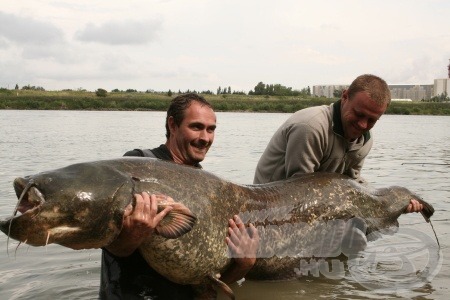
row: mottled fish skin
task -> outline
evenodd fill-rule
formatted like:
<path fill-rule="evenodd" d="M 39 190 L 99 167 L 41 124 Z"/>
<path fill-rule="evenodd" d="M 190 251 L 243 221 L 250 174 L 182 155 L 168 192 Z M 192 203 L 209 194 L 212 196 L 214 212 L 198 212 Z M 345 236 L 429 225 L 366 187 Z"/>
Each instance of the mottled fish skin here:
<path fill-rule="evenodd" d="M 54 243 L 75 249 L 104 247 L 113 241 L 120 232 L 125 207 L 134 200 L 133 194 L 143 192 L 169 195 L 177 202 L 184 204 L 197 218 L 192 230 L 173 240 L 155 234 L 138 248 L 150 266 L 169 279 L 180 284 L 203 284 L 211 274 L 222 273 L 230 264 L 225 238 L 228 230 L 228 220 L 238 213 L 245 223 L 251 222 L 258 227 L 262 241 L 258 254 L 257 264 L 250 274 L 255 278 L 284 278 L 283 274 L 295 259 L 312 254 L 335 255 L 346 232 L 346 223 L 354 217 L 364 221 L 368 232 L 375 231 L 394 225 L 409 203 L 410 199 L 417 199 L 425 205 L 428 218 L 434 213 L 432 207 L 417 196 L 403 188 L 397 187 L 375 190 L 370 190 L 345 176 L 332 173 L 315 173 L 261 185 L 239 185 L 222 179 L 206 171 L 150 158 L 133 157 L 76 164 L 63 168 L 15 180 L 18 197 L 24 185 L 32 181 L 34 196 L 29 196 L 33 201 L 23 200 L 19 207 L 23 214 L 0 223 L 0 229 L 14 239 L 36 246 Z M 325 245 L 317 242 L 317 236 L 331 241 Z M 41 202 L 40 206 L 25 212 L 35 202 Z"/>

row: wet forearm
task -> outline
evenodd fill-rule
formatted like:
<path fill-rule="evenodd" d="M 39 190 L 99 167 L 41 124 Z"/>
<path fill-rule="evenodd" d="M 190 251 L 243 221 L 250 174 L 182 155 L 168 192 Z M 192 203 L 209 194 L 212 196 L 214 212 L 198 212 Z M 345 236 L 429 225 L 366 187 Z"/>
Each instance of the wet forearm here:
<path fill-rule="evenodd" d="M 231 284 L 245 277 L 246 274 L 250 271 L 254 264 L 254 262 L 250 262 L 245 264 L 238 264 L 235 262 L 233 260 L 229 268 L 222 274 L 221 275 L 220 280 L 228 284 Z"/>
<path fill-rule="evenodd" d="M 126 239 L 126 240 L 119 235 L 119 237 L 109 245 L 104 248 L 114 255 L 120 257 L 125 257 L 131 255 L 138 247 L 140 243 L 136 242 L 132 242 L 131 243 L 129 239 Z"/>

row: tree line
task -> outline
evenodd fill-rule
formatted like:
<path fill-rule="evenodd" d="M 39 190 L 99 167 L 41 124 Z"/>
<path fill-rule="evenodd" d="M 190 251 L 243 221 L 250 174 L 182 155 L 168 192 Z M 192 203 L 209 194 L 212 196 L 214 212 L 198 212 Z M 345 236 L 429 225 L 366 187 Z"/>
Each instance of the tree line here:
<path fill-rule="evenodd" d="M 255 87 L 254 90 L 249 91 L 249 95 L 258 95 L 281 96 L 311 96 L 311 90 L 309 86 L 300 90 L 294 90 L 290 87 L 287 87 L 280 84 L 264 84 L 263 82 L 259 82 Z"/>
<path fill-rule="evenodd" d="M 256 95 L 279 96 L 311 96 L 311 90 L 309 86 L 298 91 L 280 84 L 266 84 L 260 81 L 254 88 L 247 93 L 243 91 L 232 90 L 231 86 L 223 87 L 219 86 L 216 91 L 216 95 L 225 95 L 229 94 L 240 95 Z M 196 93 L 201 94 L 212 95 L 215 93 L 210 90 L 197 91 L 188 89 L 184 91 L 178 90 L 178 94 L 187 93 Z M 116 88 L 111 90 L 111 93 L 136 93 L 140 91 L 134 89 L 129 89 L 121 90 Z M 28 85 L 22 87 L 22 90 L 32 90 L 45 91 L 44 87 L 36 86 L 32 86 L 28 84 Z M 166 92 L 158 92 L 148 88 L 144 93 L 157 93 L 161 94 L 164 93 L 171 97 L 174 92 L 170 89 Z M 94 92 L 100 97 L 106 97 L 107 94 L 107 90 L 103 88 L 99 88 Z M 20 90 L 17 83 L 14 90 Z M 87 91 L 84 89 L 80 88 L 76 91 Z M 73 91 L 70 89 L 65 89 L 62 91 Z"/>

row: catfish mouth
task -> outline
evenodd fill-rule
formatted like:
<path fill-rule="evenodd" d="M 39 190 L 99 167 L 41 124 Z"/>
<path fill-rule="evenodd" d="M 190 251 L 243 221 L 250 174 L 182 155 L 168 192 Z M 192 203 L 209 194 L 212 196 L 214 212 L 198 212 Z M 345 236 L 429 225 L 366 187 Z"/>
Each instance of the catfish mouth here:
<path fill-rule="evenodd" d="M 10 237 L 22 241 L 26 242 L 27 241 L 26 237 L 25 239 L 19 238 L 23 235 L 16 230 L 12 230 L 13 226 L 13 223 L 21 219 L 28 219 L 32 218 L 38 212 L 40 208 L 45 202 L 44 196 L 35 185 L 33 179 L 19 178 L 14 179 L 14 187 L 18 200 L 12 216 L 5 220 L 0 220 L 0 230 L 5 233 L 8 237 L 7 244 L 8 245 Z M 20 215 L 16 216 L 19 211 Z M 20 224 L 19 226 L 19 231 L 21 229 Z"/>
<path fill-rule="evenodd" d="M 45 203 L 45 199 L 43 195 L 39 189 L 35 185 L 32 179 L 16 178 L 14 181 L 14 187 L 18 200 L 13 216 L 16 216 L 17 212 L 19 212 L 22 214 L 35 209 L 41 206 Z"/>

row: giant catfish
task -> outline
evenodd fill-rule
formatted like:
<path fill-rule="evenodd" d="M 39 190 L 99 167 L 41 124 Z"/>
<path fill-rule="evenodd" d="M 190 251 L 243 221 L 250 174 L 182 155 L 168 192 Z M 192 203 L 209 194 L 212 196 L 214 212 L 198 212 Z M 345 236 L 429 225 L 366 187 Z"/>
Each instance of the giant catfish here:
<path fill-rule="evenodd" d="M 158 209 L 171 204 L 174 208 L 157 227 L 157 232 L 138 248 L 150 266 L 167 278 L 179 284 L 189 284 L 201 291 L 207 286 L 219 287 L 232 297 L 232 291 L 215 276 L 229 267 L 231 259 L 225 241 L 229 219 L 238 213 L 245 223 L 251 222 L 256 225 L 261 239 L 257 262 L 249 277 L 257 279 L 274 279 L 285 278 L 286 266 L 291 268 L 293 259 L 301 257 L 326 257 L 338 255 L 340 250 L 344 253 L 354 243 L 358 251 L 361 243 L 345 242 L 346 238 L 360 229 L 365 233 L 376 231 L 398 224 L 397 219 L 404 212 L 411 199 L 416 199 L 424 205 L 423 215 L 428 222 L 434 211 L 433 207 L 403 187 L 393 187 L 371 190 L 342 175 L 331 173 L 314 173 L 263 185 L 240 185 L 222 179 L 203 170 L 150 158 L 132 157 L 75 164 L 63 168 L 15 179 L 14 186 L 19 200 L 13 217 L 0 222 L 0 229 L 11 238 L 36 247 L 54 243 L 74 249 L 97 248 L 107 246 L 117 237 L 121 230 L 124 210 L 134 199 L 133 194 L 145 191 L 151 194 L 162 194 L 171 196 L 176 203 L 160 202 Z"/>

